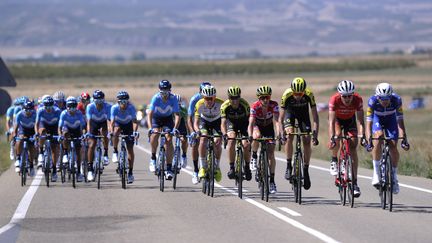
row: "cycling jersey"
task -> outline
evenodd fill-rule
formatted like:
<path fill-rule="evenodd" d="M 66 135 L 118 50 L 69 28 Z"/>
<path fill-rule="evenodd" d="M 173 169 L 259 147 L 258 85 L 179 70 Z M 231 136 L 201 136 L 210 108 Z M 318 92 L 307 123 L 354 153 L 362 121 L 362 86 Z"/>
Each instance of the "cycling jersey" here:
<path fill-rule="evenodd" d="M 225 102 L 221 99 L 216 97 L 214 101 L 214 103 L 212 107 L 208 108 L 205 103 L 205 99 L 203 98 L 198 101 L 195 107 L 195 117 L 200 117 L 200 118 L 209 122 L 212 122 L 218 119 L 220 119 L 221 115 L 221 108 L 223 102 Z"/>
<path fill-rule="evenodd" d="M 111 121 L 115 122 L 115 126 L 124 125 L 125 125 L 132 122 L 132 121 L 136 119 L 136 110 L 133 104 L 129 103 L 128 102 L 126 109 L 124 110 L 121 109 L 119 104 L 116 104 L 111 107 Z"/>
<path fill-rule="evenodd" d="M 312 107 L 316 106 L 316 105 L 313 93 L 309 88 L 306 88 L 304 94 L 301 99 L 297 100 L 295 99 L 293 90 L 289 87 L 284 93 L 281 100 L 281 108 L 285 109 L 287 112 L 302 113 L 310 115 L 309 114 L 309 105 Z"/>
<path fill-rule="evenodd" d="M 86 115 L 86 108 L 82 102 L 80 102 L 79 104 L 78 102 L 77 109 L 84 115 Z"/>
<path fill-rule="evenodd" d="M 13 115 L 14 119 L 21 110 L 22 110 L 22 106 L 20 105 L 14 107 Z"/>
<path fill-rule="evenodd" d="M 247 121 L 250 115 L 250 107 L 247 101 L 242 98 L 240 98 L 239 103 L 239 107 L 236 109 L 233 108 L 229 99 L 224 102 L 221 107 L 221 117 L 229 120 L 233 122 L 234 121 Z"/>
<path fill-rule="evenodd" d="M 36 123 L 40 126 L 45 127 L 46 125 L 50 126 L 54 126 L 57 127 L 58 125 L 59 120 L 61 112 L 59 108 L 54 106 L 53 105 L 50 112 L 47 111 L 45 107 L 40 108 L 37 110 Z"/>
<path fill-rule="evenodd" d="M 61 130 L 66 132 L 70 130 L 84 130 L 86 127 L 86 122 L 82 113 L 77 110 L 73 116 L 70 112 L 67 111 L 67 110 L 63 110 L 60 116 L 59 127 Z"/>
<path fill-rule="evenodd" d="M 173 94 L 170 93 L 168 99 L 164 101 L 160 93 L 156 93 L 152 98 L 149 107 L 150 110 L 153 111 L 153 118 L 158 118 L 169 117 L 173 115 L 173 113 L 178 113 L 179 111 L 179 107 L 178 102 L 176 98 Z"/>
<path fill-rule="evenodd" d="M 87 106 L 86 109 L 86 119 L 90 121 L 93 121 L 98 123 L 105 122 L 110 119 L 111 105 L 105 102 L 102 104 L 102 108 L 99 110 L 97 109 L 97 105 L 93 102 Z"/>
<path fill-rule="evenodd" d="M 278 116 L 279 114 L 279 107 L 277 102 L 272 100 L 270 100 L 266 108 L 263 107 L 261 101 L 258 100 L 251 105 L 250 113 L 250 117 L 254 117 L 257 121 L 255 122 L 257 126 L 267 126 L 273 123 L 273 116 Z"/>
<path fill-rule="evenodd" d="M 15 120 L 15 124 L 17 124 L 18 128 L 18 134 L 20 135 L 29 136 L 33 136 L 35 133 L 34 128 L 36 120 L 36 112 L 33 110 L 31 110 L 31 115 L 27 116 L 25 111 L 23 110 L 16 115 Z"/>
<path fill-rule="evenodd" d="M 10 106 L 7 110 L 6 115 L 6 119 L 10 127 L 11 125 L 12 127 L 13 121 L 13 117 L 15 106 Z"/>
<path fill-rule="evenodd" d="M 200 93 L 199 92 L 197 93 L 193 96 L 192 97 L 190 100 L 189 106 L 188 109 L 188 116 L 194 116 L 195 112 L 195 108 L 196 104 L 202 97 Z"/>
<path fill-rule="evenodd" d="M 387 136 L 393 139 L 398 139 L 398 129 L 397 120 L 403 119 L 402 98 L 398 95 L 394 93 L 390 97 L 390 104 L 386 107 L 384 107 L 380 104 L 377 96 L 371 96 L 369 99 L 367 111 L 367 121 L 372 121 L 372 132 L 374 133 L 382 130 L 382 126 L 385 130 Z"/>
<path fill-rule="evenodd" d="M 350 104 L 349 105 L 345 105 L 342 101 L 342 97 L 339 93 L 335 93 L 330 99 L 329 104 L 329 111 L 334 111 L 336 115 L 336 119 L 337 118 L 344 120 L 345 120 L 349 119 L 353 117 L 357 111 L 362 111 L 363 109 L 363 101 L 360 95 L 356 93 L 353 94 L 352 100 Z"/>

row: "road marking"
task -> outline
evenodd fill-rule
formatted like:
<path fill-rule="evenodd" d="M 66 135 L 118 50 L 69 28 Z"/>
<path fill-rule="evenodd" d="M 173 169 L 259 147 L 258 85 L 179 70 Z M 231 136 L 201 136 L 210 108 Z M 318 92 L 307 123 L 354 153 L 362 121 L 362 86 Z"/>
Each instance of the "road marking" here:
<path fill-rule="evenodd" d="M 304 225 L 301 223 L 288 217 L 269 207 L 265 206 L 265 205 L 243 195 L 243 200 L 255 206 L 287 223 L 325 242 L 329 242 L 334 243 L 338 242 L 338 241 L 316 230 Z M 236 196 L 237 196 L 237 191 L 227 188 L 215 182 L 215 186 L 224 190 Z M 151 151 L 145 148 L 140 145 L 136 146 L 141 150 L 151 155 Z M 184 169 L 184 173 L 185 172 L 192 176 L 193 172 L 187 169 Z"/>
<path fill-rule="evenodd" d="M 296 217 L 301 216 L 302 216 L 301 214 L 295 211 L 285 207 L 278 207 L 279 209 L 291 215 Z"/>
<path fill-rule="evenodd" d="M 16 225 L 25 218 L 27 211 L 34 196 L 41 182 L 43 174 L 41 170 L 38 170 L 38 171 L 30 186 L 25 194 L 21 200 L 14 214 L 9 223 L 1 228 L 0 229 L 0 234 L 1 234 L 7 231 Z"/>
<path fill-rule="evenodd" d="M 399 183 L 399 186 L 411 189 L 428 193 L 432 194 L 432 190 L 427 189 L 419 187 L 413 186 L 407 184 Z M 323 171 L 329 172 L 329 169 L 318 166 L 310 165 L 311 168 Z M 373 177 L 361 175 L 358 175 L 358 178 L 362 178 L 371 180 L 372 178 Z M 276 157 L 276 160 L 284 162 L 286 162 L 286 159 L 280 158 L 281 157 Z"/>

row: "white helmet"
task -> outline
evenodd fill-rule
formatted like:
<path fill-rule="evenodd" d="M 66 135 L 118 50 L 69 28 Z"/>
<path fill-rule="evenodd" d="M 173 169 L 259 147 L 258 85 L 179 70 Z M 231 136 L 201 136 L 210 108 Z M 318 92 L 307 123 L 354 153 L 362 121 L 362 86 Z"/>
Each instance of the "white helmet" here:
<path fill-rule="evenodd" d="M 208 86 L 204 86 L 201 91 L 201 95 L 204 97 L 215 97 L 216 95 L 216 91 L 215 87 L 211 85 L 206 85 Z"/>
<path fill-rule="evenodd" d="M 338 92 L 342 95 L 346 95 L 353 94 L 355 89 L 355 87 L 352 81 L 348 80 L 343 80 L 338 84 L 337 88 Z"/>
<path fill-rule="evenodd" d="M 375 95 L 382 97 L 386 97 L 390 96 L 393 92 L 392 86 L 388 83 L 382 83 L 378 84 L 375 91 Z"/>

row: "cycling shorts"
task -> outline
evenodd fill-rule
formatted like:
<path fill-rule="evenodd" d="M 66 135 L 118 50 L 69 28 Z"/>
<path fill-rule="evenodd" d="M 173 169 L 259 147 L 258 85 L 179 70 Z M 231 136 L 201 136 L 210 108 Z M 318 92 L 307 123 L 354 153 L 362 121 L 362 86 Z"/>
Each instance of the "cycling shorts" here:
<path fill-rule="evenodd" d="M 350 136 L 356 137 L 358 133 L 356 120 L 356 116 L 355 115 L 348 119 L 342 119 L 336 118 L 335 126 L 338 131 L 339 129 L 345 133 L 343 134 L 346 134 Z"/>
<path fill-rule="evenodd" d="M 121 130 L 121 134 L 124 135 L 133 135 L 133 123 L 132 121 L 126 124 L 115 124 L 115 127 L 117 127 Z M 124 140 L 126 140 L 126 144 L 129 146 L 134 144 L 134 139 L 129 137 Z"/>
<path fill-rule="evenodd" d="M 164 117 L 152 117 L 152 128 L 163 128 L 164 131 L 171 130 L 174 128 L 174 124 L 173 117 L 171 114 L 170 116 Z"/>
<path fill-rule="evenodd" d="M 241 120 L 233 122 L 232 122 L 228 119 L 226 119 L 227 130 L 228 132 L 232 132 L 232 131 L 237 133 L 239 131 L 242 136 L 248 136 L 248 130 L 247 132 L 248 124 L 249 124 L 248 120 Z"/>
<path fill-rule="evenodd" d="M 187 135 L 187 131 L 185 119 L 183 118 L 181 118 L 179 128 L 178 128 L 180 135 L 184 135 L 185 136 Z"/>
<path fill-rule="evenodd" d="M 301 132 L 311 132 L 311 124 L 309 115 L 308 111 L 306 114 L 306 112 L 298 113 L 294 114 L 294 112 L 286 112 L 283 123 L 285 129 L 286 128 L 295 127 L 295 120 L 297 120 L 299 127 Z"/>
<path fill-rule="evenodd" d="M 398 134 L 398 126 L 397 121 L 395 117 L 383 118 L 377 117 L 379 116 L 374 115 L 373 117 L 372 124 L 372 133 L 375 133 L 379 131 L 383 131 L 383 127 L 384 129 L 385 135 L 393 140 L 397 140 L 399 135 Z"/>
<path fill-rule="evenodd" d="M 218 119 L 210 122 L 204 119 L 200 118 L 200 122 L 199 127 L 201 133 L 204 134 L 208 135 L 219 134 L 219 135 L 222 134 L 221 129 L 221 118 Z"/>
<path fill-rule="evenodd" d="M 263 126 L 254 126 L 254 129 L 258 129 L 260 131 L 261 135 L 261 137 L 270 137 L 274 138 L 275 136 L 275 134 L 273 124 L 269 124 L 271 125 Z"/>
<path fill-rule="evenodd" d="M 95 135 L 101 135 L 99 131 L 102 128 L 103 131 L 107 131 L 107 121 L 97 122 L 93 120 L 90 120 L 90 134 Z"/>

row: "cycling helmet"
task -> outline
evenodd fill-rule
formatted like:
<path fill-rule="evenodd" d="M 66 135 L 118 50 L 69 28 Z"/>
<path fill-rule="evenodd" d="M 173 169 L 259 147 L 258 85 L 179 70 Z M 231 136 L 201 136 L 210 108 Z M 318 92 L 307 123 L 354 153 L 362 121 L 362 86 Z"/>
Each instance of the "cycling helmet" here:
<path fill-rule="evenodd" d="M 215 97 L 216 95 L 216 90 L 214 86 L 210 85 L 203 87 L 203 89 L 201 91 L 201 95 L 204 97 Z"/>
<path fill-rule="evenodd" d="M 65 99 L 65 95 L 62 91 L 58 91 L 54 93 L 53 97 L 54 101 L 64 101 Z"/>
<path fill-rule="evenodd" d="M 241 89 L 237 86 L 231 86 L 230 88 L 229 86 L 227 93 L 228 93 L 228 97 L 239 97 L 241 93 Z"/>
<path fill-rule="evenodd" d="M 257 97 L 266 96 L 270 96 L 272 94 L 272 90 L 270 86 L 264 85 L 265 86 L 261 86 L 257 88 L 256 93 Z"/>
<path fill-rule="evenodd" d="M 54 104 L 54 99 L 50 96 L 45 97 L 42 101 L 43 105 L 46 106 L 53 106 Z"/>
<path fill-rule="evenodd" d="M 23 105 L 23 109 L 26 110 L 34 110 L 34 102 L 30 100 L 26 101 Z"/>
<path fill-rule="evenodd" d="M 66 101 L 66 107 L 69 108 L 76 108 L 78 104 L 77 99 L 75 97 L 71 96 L 69 96 Z"/>
<path fill-rule="evenodd" d="M 293 91 L 294 92 L 304 92 L 306 88 L 306 81 L 304 79 L 300 77 L 297 77 L 293 79 L 291 83 L 291 88 Z"/>
<path fill-rule="evenodd" d="M 130 98 L 128 93 L 125 91 L 119 91 L 117 94 L 117 100 L 129 100 L 129 98 Z"/>
<path fill-rule="evenodd" d="M 162 90 L 167 90 L 167 91 L 171 90 L 171 83 L 167 80 L 161 80 L 159 83 L 159 89 Z"/>
<path fill-rule="evenodd" d="M 382 97 L 386 97 L 390 96 L 393 92 L 392 86 L 388 83 L 381 83 L 377 85 L 375 92 L 376 95 Z"/>
<path fill-rule="evenodd" d="M 15 106 L 21 105 L 20 104 L 20 99 L 19 98 L 15 98 L 13 104 Z"/>
<path fill-rule="evenodd" d="M 352 81 L 348 80 L 343 80 L 338 84 L 337 89 L 337 91 L 342 95 L 349 95 L 354 93 L 355 87 Z"/>
<path fill-rule="evenodd" d="M 82 101 L 89 101 L 90 99 L 90 94 L 87 92 L 82 92 L 80 97 Z"/>
<path fill-rule="evenodd" d="M 93 94 L 93 99 L 103 99 L 105 98 L 105 94 L 100 90 L 95 90 Z"/>
<path fill-rule="evenodd" d="M 211 83 L 209 81 L 205 81 L 201 83 L 200 86 L 200 94 L 202 90 L 205 86 L 211 86 Z"/>

